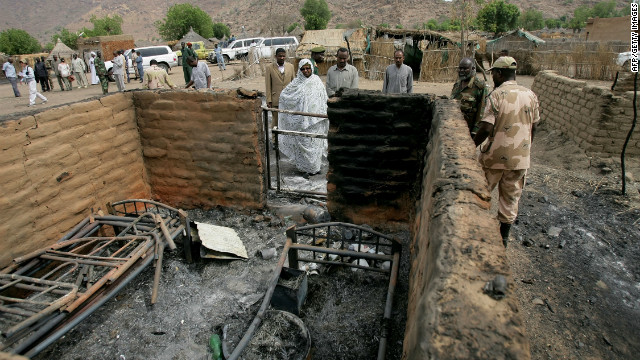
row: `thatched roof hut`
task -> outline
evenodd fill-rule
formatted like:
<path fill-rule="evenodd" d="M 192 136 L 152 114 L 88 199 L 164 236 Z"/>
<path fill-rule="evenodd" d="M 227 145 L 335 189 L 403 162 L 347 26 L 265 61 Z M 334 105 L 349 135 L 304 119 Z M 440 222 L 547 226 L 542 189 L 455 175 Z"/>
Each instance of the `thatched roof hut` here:
<path fill-rule="evenodd" d="M 183 42 L 187 43 L 188 42 L 195 42 L 200 41 L 204 42 L 205 46 L 205 48 L 211 48 L 215 45 L 211 41 L 195 32 L 191 26 L 190 29 L 188 33 L 184 35 L 181 39 L 177 41 L 176 45 L 174 47 L 174 51 L 176 46 L 179 49 L 181 43 Z"/>
<path fill-rule="evenodd" d="M 64 58 L 68 61 L 76 51 L 72 49 L 66 45 L 58 38 L 56 45 L 54 47 L 50 53 L 46 60 L 53 60 L 53 55 L 55 55 L 59 58 Z"/>
<path fill-rule="evenodd" d="M 328 68 L 337 62 L 336 55 L 338 49 L 342 47 L 350 49 L 354 66 L 360 71 L 364 70 L 363 63 L 367 41 L 365 29 L 362 28 L 358 29 L 338 29 L 312 30 L 306 31 L 299 45 L 296 50 L 296 59 L 298 60 L 306 58 L 310 58 L 312 48 L 322 45 L 325 49 L 325 62 L 318 65 L 320 74 L 326 74 Z"/>

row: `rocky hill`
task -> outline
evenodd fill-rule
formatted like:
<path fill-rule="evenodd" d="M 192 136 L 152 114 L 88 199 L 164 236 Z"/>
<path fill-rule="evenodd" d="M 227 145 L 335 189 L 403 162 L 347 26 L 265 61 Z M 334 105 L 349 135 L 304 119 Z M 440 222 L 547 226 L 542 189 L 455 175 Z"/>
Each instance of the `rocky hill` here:
<path fill-rule="evenodd" d="M 149 2 L 114 0 L 30 0 L 18 2 L 14 1 L 5 2 L 0 17 L 0 29 L 9 28 L 20 28 L 26 30 L 45 44 L 60 28 L 65 27 L 72 31 L 91 25 L 87 20 L 92 16 L 119 15 L 124 19 L 123 28 L 125 33 L 132 34 L 137 41 L 158 43 L 162 41 L 153 25 L 155 21 L 163 19 L 167 10 L 176 1 L 160 0 Z M 242 37 L 243 33 L 247 36 L 262 34 L 281 34 L 288 25 L 294 22 L 303 23 L 299 12 L 304 0 L 191 0 L 190 3 L 201 8 L 211 15 L 215 22 L 222 22 L 228 25 L 234 34 Z M 367 25 L 386 23 L 393 26 L 400 25 L 409 29 L 430 19 L 453 15 L 452 2 L 441 0 L 355 0 L 349 1 L 327 0 L 333 16 L 329 24 L 330 28 L 360 21 Z M 564 15 L 571 15 L 576 7 L 584 4 L 591 5 L 599 1 L 587 0 L 542 0 L 538 1 L 510 0 L 522 10 L 532 8 L 542 11 L 548 17 L 558 17 Z M 623 0 L 616 0 L 620 7 L 627 2 Z"/>

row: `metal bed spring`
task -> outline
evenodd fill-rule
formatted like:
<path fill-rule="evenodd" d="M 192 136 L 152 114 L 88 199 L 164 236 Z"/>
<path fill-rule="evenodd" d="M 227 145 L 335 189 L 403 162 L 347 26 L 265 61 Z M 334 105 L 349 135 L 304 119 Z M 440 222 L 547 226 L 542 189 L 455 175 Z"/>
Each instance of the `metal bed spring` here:
<path fill-rule="evenodd" d="M 322 264 L 338 265 L 385 273 L 389 275 L 389 282 L 383 316 L 377 359 L 384 360 L 386 353 L 387 339 L 390 332 L 394 293 L 397 281 L 402 244 L 398 240 L 368 228 L 348 223 L 332 222 L 301 227 L 297 228 L 293 226 L 286 230 L 287 240 L 260 307 L 253 321 L 232 353 L 225 357 L 229 360 L 237 360 L 251 340 L 255 332 L 259 327 L 270 302 L 286 259 L 288 258 L 290 268 L 299 269 L 299 262 L 310 262 Z M 374 267 L 368 267 L 346 261 L 347 257 L 351 260 L 356 259 L 367 259 L 373 261 Z M 375 267 L 376 263 L 390 261 L 389 269 L 380 269 Z M 325 255 L 335 255 L 341 260 L 325 260 Z M 372 246 L 375 253 L 361 252 L 366 247 Z M 300 256 L 300 252 L 310 254 L 312 256 Z M 349 250 L 349 245 L 353 245 L 353 250 Z M 317 256 L 323 254 L 321 258 Z"/>
<path fill-rule="evenodd" d="M 55 244 L 15 259 L 11 265 L 0 271 L 0 332 L 3 336 L 0 343 L 0 352 L 13 346 L 12 353 L 34 356 L 69 330 L 114 295 L 155 259 L 156 265 L 151 303 L 156 302 L 164 246 L 175 248 L 174 239 L 185 232 L 188 220 L 184 212 L 153 201 L 133 199 L 107 205 L 113 213 L 128 216 L 108 215 L 92 215 L 84 219 Z M 99 231 L 113 233 L 117 236 L 92 236 Z"/>

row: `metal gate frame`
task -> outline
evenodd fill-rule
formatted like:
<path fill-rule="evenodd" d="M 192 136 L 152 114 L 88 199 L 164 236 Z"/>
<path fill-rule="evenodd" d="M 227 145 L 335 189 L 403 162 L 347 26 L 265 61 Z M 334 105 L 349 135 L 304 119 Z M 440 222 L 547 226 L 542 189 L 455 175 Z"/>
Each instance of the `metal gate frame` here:
<path fill-rule="evenodd" d="M 328 115 L 284 110 L 262 106 L 262 115 L 265 137 L 265 145 L 266 162 L 267 166 L 266 171 L 267 189 L 274 190 L 278 193 L 288 193 L 314 196 L 322 198 L 326 198 L 327 192 L 318 192 L 314 191 L 282 189 L 281 184 L 279 141 L 279 135 L 285 135 L 298 136 L 325 139 L 329 138 L 325 135 L 310 133 L 285 130 L 281 130 L 275 127 L 271 130 L 274 135 L 274 147 L 276 158 L 275 166 L 276 168 L 276 183 L 274 188 L 271 179 L 271 159 L 270 150 L 268 145 L 270 141 L 269 136 L 269 124 L 268 111 L 297 115 L 310 116 L 328 119 Z"/>

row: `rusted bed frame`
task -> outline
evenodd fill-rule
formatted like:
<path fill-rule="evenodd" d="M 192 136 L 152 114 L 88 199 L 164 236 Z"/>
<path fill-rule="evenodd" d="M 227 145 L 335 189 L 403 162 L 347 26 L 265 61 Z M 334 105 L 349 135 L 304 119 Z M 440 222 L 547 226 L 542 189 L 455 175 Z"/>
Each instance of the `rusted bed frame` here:
<path fill-rule="evenodd" d="M 190 263 L 192 253 L 189 221 L 185 212 L 154 201 L 142 199 L 130 199 L 107 204 L 110 215 L 93 214 L 83 220 L 56 243 L 13 260 L 12 264 L 0 271 L 0 351 L 6 351 L 31 357 L 36 355 L 96 310 L 134 278 L 154 260 L 156 268 L 151 299 L 151 304 L 156 303 L 164 248 L 176 249 L 174 240 L 182 234 L 185 254 Z M 106 236 L 93 236 L 100 231 Z"/>
<path fill-rule="evenodd" d="M 402 244 L 396 239 L 367 228 L 349 223 L 333 222 L 300 227 L 293 226 L 286 230 L 287 239 L 284 247 L 260 307 L 253 321 L 231 354 L 226 354 L 225 358 L 229 360 L 237 360 L 250 342 L 255 332 L 259 327 L 266 311 L 269 306 L 281 272 L 285 262 L 288 256 L 290 268 L 298 269 L 301 262 L 343 266 L 388 274 L 389 282 L 383 316 L 377 359 L 381 360 L 385 358 L 388 337 L 390 330 L 394 294 L 397 281 Z M 364 259 L 373 262 L 372 266 L 367 267 L 351 263 L 354 259 Z M 390 261 L 389 269 L 376 268 L 377 263 Z M 334 260 L 328 260 L 323 257 L 318 257 L 317 254 L 336 255 Z M 374 249 L 374 253 L 360 252 L 365 246 Z M 348 250 L 353 243 L 355 250 Z"/>

